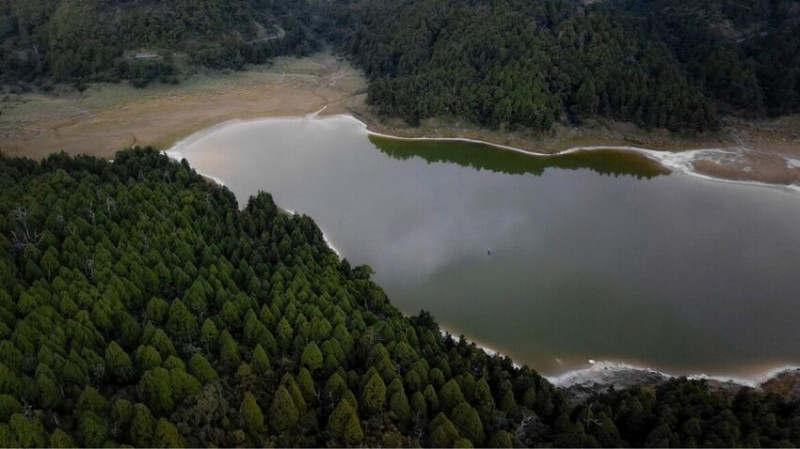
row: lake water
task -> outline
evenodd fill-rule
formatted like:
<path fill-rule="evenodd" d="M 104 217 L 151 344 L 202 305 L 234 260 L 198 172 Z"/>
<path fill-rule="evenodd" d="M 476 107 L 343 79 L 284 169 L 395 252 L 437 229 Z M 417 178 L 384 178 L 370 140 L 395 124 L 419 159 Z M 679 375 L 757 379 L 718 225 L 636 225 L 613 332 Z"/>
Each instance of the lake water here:
<path fill-rule="evenodd" d="M 499 351 L 548 375 L 586 366 L 588 359 L 629 362 L 677 374 L 699 373 L 748 375 L 776 366 L 800 363 L 800 194 L 777 189 L 710 181 L 666 171 L 642 155 L 609 151 L 584 152 L 555 157 L 535 157 L 474 143 L 401 141 L 368 136 L 363 125 L 349 116 L 327 118 L 277 119 L 231 124 L 194 136 L 173 149 L 199 171 L 222 180 L 243 204 L 258 190 L 271 192 L 279 206 L 312 216 L 335 247 L 354 265 L 369 264 L 394 305 L 410 315 L 424 309 L 431 311 L 444 328 Z"/>

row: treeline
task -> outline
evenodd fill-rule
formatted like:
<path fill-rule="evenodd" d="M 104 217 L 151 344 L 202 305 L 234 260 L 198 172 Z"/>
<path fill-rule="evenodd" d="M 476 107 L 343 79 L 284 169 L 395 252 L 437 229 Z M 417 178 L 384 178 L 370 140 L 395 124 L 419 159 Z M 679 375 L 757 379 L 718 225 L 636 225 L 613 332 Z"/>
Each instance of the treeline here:
<path fill-rule="evenodd" d="M 524 128 L 545 133 L 557 123 L 573 125 L 599 117 L 677 131 L 699 132 L 718 129 L 722 116 L 731 115 L 751 118 L 800 112 L 800 8 L 795 0 L 610 0 L 594 2 L 579 0 L 333 0 L 324 2 L 305 0 L 158 0 L 12 0 L 0 3 L 0 84 L 48 86 L 52 83 L 129 80 L 141 87 L 156 79 L 174 84 L 184 68 L 198 65 L 239 69 L 246 63 L 259 63 L 278 55 L 305 55 L 330 41 L 362 68 L 371 80 L 367 99 L 384 115 L 400 117 L 413 125 L 430 117 L 453 116 L 496 129 Z M 137 51 L 153 52 L 137 59 Z"/>
<path fill-rule="evenodd" d="M 720 112 L 752 116 L 800 111 L 800 44 L 797 3 L 789 0 L 646 1 L 624 0 L 586 3 L 578 0 L 549 0 L 533 2 L 521 0 L 412 0 L 336 0 L 327 34 L 366 71 L 371 80 L 368 100 L 384 114 L 401 117 L 413 124 L 430 117 L 457 116 L 491 128 L 525 128 L 546 132 L 557 122 L 577 124 L 588 118 L 600 116 L 644 126 L 686 131 L 712 130 L 719 126 Z"/>
<path fill-rule="evenodd" d="M 175 1 L 113 0 L 109 1 L 87 0 L 11 0 L 0 5 L 0 83 L 11 84 L 19 82 L 42 85 L 46 83 L 133 80 L 136 85 L 144 85 L 156 78 L 168 83 L 177 81 L 176 73 L 184 66 L 201 65 L 216 68 L 240 68 L 246 63 L 260 63 L 276 55 L 304 55 L 316 49 L 319 44 L 305 24 L 308 20 L 308 6 L 305 1 L 279 0 L 181 0 Z M 147 56 L 136 57 L 140 51 Z M 183 61 L 173 57 L 176 52 Z"/>
<path fill-rule="evenodd" d="M 404 318 L 370 279 L 369 266 L 352 267 L 332 253 L 311 218 L 281 213 L 268 194 L 259 193 L 240 211 L 231 191 L 203 180 L 185 162 L 176 164 L 151 148 L 119 152 L 112 163 L 88 157 L 51 156 L 40 163 L 0 156 L 0 445 L 15 447 L 133 446 L 424 446 L 447 447 L 739 445 L 784 446 L 800 444 L 800 405 L 743 389 L 735 398 L 710 392 L 704 382 L 677 380 L 651 390 L 610 391 L 576 406 L 529 367 L 516 368 L 509 359 L 489 355 L 462 340 L 443 338 L 434 319 L 426 312 Z"/>

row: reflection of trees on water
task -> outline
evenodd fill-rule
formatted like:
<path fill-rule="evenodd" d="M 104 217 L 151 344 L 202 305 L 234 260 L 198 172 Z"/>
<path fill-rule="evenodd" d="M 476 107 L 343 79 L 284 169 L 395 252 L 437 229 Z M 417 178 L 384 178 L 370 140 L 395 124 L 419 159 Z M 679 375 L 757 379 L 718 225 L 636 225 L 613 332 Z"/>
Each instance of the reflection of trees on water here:
<path fill-rule="evenodd" d="M 509 174 L 532 174 L 539 177 L 549 168 L 577 170 L 587 169 L 603 175 L 623 175 L 649 179 L 661 175 L 670 174 L 668 170 L 656 162 L 636 153 L 613 150 L 582 151 L 556 156 L 542 157 L 506 150 L 481 143 L 449 141 L 411 141 L 374 136 L 370 136 L 370 141 L 382 152 L 395 159 L 406 160 L 416 157 L 423 159 L 430 163 L 452 163 L 471 168 Z"/>

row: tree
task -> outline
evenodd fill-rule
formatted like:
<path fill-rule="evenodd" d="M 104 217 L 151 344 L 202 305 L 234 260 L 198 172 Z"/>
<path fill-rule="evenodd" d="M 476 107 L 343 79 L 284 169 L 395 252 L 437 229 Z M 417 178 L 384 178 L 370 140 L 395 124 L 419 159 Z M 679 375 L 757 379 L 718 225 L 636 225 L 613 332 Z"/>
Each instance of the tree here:
<path fill-rule="evenodd" d="M 307 345 L 303 351 L 301 358 L 302 364 L 306 367 L 313 372 L 313 371 L 317 370 L 322 367 L 323 362 L 323 358 L 322 353 L 316 343 L 312 342 Z"/>
<path fill-rule="evenodd" d="M 455 407 L 451 413 L 452 421 L 461 436 L 468 438 L 474 446 L 479 447 L 483 446 L 484 438 L 484 434 L 482 424 L 479 415 L 467 402 L 462 402 Z"/>
<path fill-rule="evenodd" d="M 352 415 L 349 419 L 345 427 L 344 436 L 345 443 L 349 446 L 352 447 L 357 445 L 363 440 L 364 436 L 360 423 L 356 415 Z"/>
<path fill-rule="evenodd" d="M 494 448 L 513 448 L 513 436 L 508 432 L 504 430 L 499 430 L 490 440 L 487 446 Z"/>
<path fill-rule="evenodd" d="M 317 392 L 315 384 L 313 380 L 309 371 L 304 367 L 299 371 L 297 378 L 297 383 L 303 398 L 306 403 L 310 403 L 311 401 L 315 400 Z"/>
<path fill-rule="evenodd" d="M 277 342 L 281 350 L 286 351 L 290 349 L 291 344 L 293 336 L 293 330 L 290 324 L 285 318 L 281 318 L 278 324 L 277 331 Z"/>
<path fill-rule="evenodd" d="M 197 320 L 181 300 L 174 300 L 170 306 L 167 316 L 166 327 L 167 332 L 179 341 L 190 341 L 195 335 L 197 331 Z"/>
<path fill-rule="evenodd" d="M 21 383 L 17 375 L 9 368 L 4 364 L 0 362 L 0 393 L 14 395 L 18 394 L 21 389 Z"/>
<path fill-rule="evenodd" d="M 92 411 L 101 416 L 106 416 L 108 409 L 108 402 L 96 389 L 91 386 L 86 386 L 79 397 L 77 402 L 76 409 L 81 412 Z"/>
<path fill-rule="evenodd" d="M 392 395 L 389 402 L 390 409 L 400 423 L 404 424 L 408 423 L 411 417 L 411 408 L 407 397 L 404 391 L 400 390 Z"/>
<path fill-rule="evenodd" d="M 203 323 L 201 330 L 201 342 L 205 345 L 206 349 L 211 350 L 216 348 L 219 340 L 219 332 L 214 322 L 207 318 Z"/>
<path fill-rule="evenodd" d="M 22 412 L 22 407 L 18 400 L 10 395 L 4 394 L 0 394 L 0 422 L 7 422 L 11 415 Z"/>
<path fill-rule="evenodd" d="M 47 445 L 47 440 L 48 436 L 42 424 L 37 420 L 28 418 L 20 414 L 13 414 L 9 420 L 10 429 L 13 433 L 20 447 L 43 447 Z"/>
<path fill-rule="evenodd" d="M 67 433 L 63 429 L 58 428 L 53 431 L 50 437 L 50 447 L 57 448 L 70 448 L 77 447 L 75 440 Z"/>
<path fill-rule="evenodd" d="M 377 372 L 373 372 L 373 374 L 366 383 L 363 389 L 360 401 L 361 406 L 366 413 L 379 413 L 382 409 L 385 401 L 386 387 L 383 380 Z"/>
<path fill-rule="evenodd" d="M 134 405 L 134 411 L 131 423 L 130 430 L 131 439 L 135 446 L 140 447 L 148 447 L 153 446 L 154 430 L 155 423 L 150 411 L 145 405 L 140 403 Z"/>
<path fill-rule="evenodd" d="M 156 367 L 144 373 L 141 378 L 138 387 L 139 394 L 150 408 L 161 414 L 170 414 L 174 408 L 175 403 L 173 397 L 173 392 L 169 373 L 165 368 Z"/>
<path fill-rule="evenodd" d="M 160 418 L 157 423 L 155 432 L 154 445 L 158 447 L 173 448 L 181 448 L 187 446 L 184 440 L 180 435 L 176 426 L 164 418 Z"/>
<path fill-rule="evenodd" d="M 81 436 L 83 446 L 88 447 L 102 447 L 109 437 L 107 423 L 93 411 L 87 411 L 80 416 L 78 429 Z"/>
<path fill-rule="evenodd" d="M 189 362 L 189 370 L 203 385 L 218 379 L 218 374 L 213 368 L 210 362 L 203 356 L 199 354 L 194 354 Z"/>
<path fill-rule="evenodd" d="M 159 367 L 163 363 L 161 356 L 156 349 L 149 345 L 147 346 L 141 346 L 137 349 L 136 354 L 137 365 L 142 372 L 147 371 L 153 368 Z"/>
<path fill-rule="evenodd" d="M 255 374 L 261 378 L 265 378 L 271 370 L 270 362 L 266 352 L 259 343 L 254 349 L 251 361 L 251 365 Z"/>
<path fill-rule="evenodd" d="M 432 429 L 429 442 L 432 447 L 440 447 L 444 448 L 448 447 L 452 447 L 454 442 L 458 439 L 458 432 L 453 423 L 448 420 L 445 415 L 440 413 L 431 423 Z"/>
<path fill-rule="evenodd" d="M 172 396 L 176 404 L 181 404 L 193 396 L 200 393 L 202 386 L 198 380 L 180 368 L 174 368 L 169 370 L 169 377 Z"/>
<path fill-rule="evenodd" d="M 241 363 L 241 360 L 239 354 L 239 348 L 236 342 L 228 331 L 226 330 L 222 332 L 220 339 L 220 360 L 223 366 L 229 371 L 233 372 L 238 368 Z"/>
<path fill-rule="evenodd" d="M 343 399 L 339 401 L 337 406 L 329 416 L 328 421 L 327 428 L 335 438 L 342 440 L 344 439 L 346 427 L 352 416 L 356 416 L 355 410 L 349 402 Z"/>
<path fill-rule="evenodd" d="M 129 356 L 116 342 L 112 341 L 106 349 L 105 354 L 106 370 L 117 382 L 126 383 L 133 378 L 133 365 Z"/>
<path fill-rule="evenodd" d="M 287 431 L 293 428 L 299 421 L 299 412 L 293 401 L 290 392 L 283 386 L 279 386 L 276 392 L 270 408 L 270 426 L 274 427 L 279 432 Z"/>
<path fill-rule="evenodd" d="M 264 430 L 264 418 L 261 410 L 257 403 L 255 396 L 249 392 L 246 392 L 239 413 L 241 418 L 247 431 L 253 434 L 260 435 Z"/>
<path fill-rule="evenodd" d="M 464 402 L 464 397 L 458 384 L 455 379 L 451 379 L 441 389 L 438 396 L 441 402 L 441 406 L 442 410 L 449 412 L 455 408 L 458 405 Z"/>

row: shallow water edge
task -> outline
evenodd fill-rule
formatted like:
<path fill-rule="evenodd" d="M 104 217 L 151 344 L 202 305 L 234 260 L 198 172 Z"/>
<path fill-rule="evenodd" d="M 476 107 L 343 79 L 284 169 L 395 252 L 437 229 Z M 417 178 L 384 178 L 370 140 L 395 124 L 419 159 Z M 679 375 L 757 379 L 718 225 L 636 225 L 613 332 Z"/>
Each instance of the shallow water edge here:
<path fill-rule="evenodd" d="M 321 110 L 301 118 L 297 117 L 273 118 L 228 121 L 196 133 L 179 142 L 164 153 L 177 161 L 183 160 L 183 149 L 211 134 L 229 128 L 252 122 L 283 120 L 324 120 L 328 118 L 342 118 L 356 121 L 365 134 L 390 139 L 416 141 L 454 141 L 478 143 L 535 157 L 551 157 L 584 151 L 607 150 L 627 151 L 641 154 L 672 170 L 692 176 L 709 180 L 800 192 L 800 185 L 785 186 L 749 181 L 734 181 L 712 177 L 694 172 L 691 162 L 700 157 L 718 156 L 723 157 L 730 154 L 730 150 L 716 149 L 691 150 L 675 153 L 636 147 L 592 146 L 571 148 L 555 154 L 537 153 L 518 148 L 469 139 L 459 138 L 407 138 L 392 136 L 370 131 L 365 123 L 350 115 L 334 115 L 326 117 L 318 117 Z M 665 380 L 675 376 L 635 364 L 606 361 L 595 362 L 590 359 L 585 367 L 546 377 L 553 384 L 562 388 L 589 383 L 621 386 L 621 379 L 637 379 L 639 374 L 660 377 Z M 760 374 L 752 376 L 710 376 L 703 374 L 689 375 L 688 378 L 707 379 L 722 382 L 731 382 L 741 386 L 756 387 L 765 381 L 789 370 L 799 369 L 795 366 L 776 366 Z M 497 354 L 503 356 L 499 352 L 480 343 L 474 343 L 491 355 Z M 202 175 L 221 185 L 225 185 L 224 181 L 212 175 L 197 171 Z M 327 244 L 341 258 L 340 254 L 323 231 L 323 235 Z M 288 214 L 294 212 L 286 210 Z"/>
<path fill-rule="evenodd" d="M 370 130 L 368 124 L 354 116 L 349 114 L 318 115 L 327 108 L 326 107 L 301 117 L 274 117 L 244 120 L 238 119 L 223 122 L 191 135 L 181 140 L 165 151 L 171 158 L 181 160 L 181 150 L 215 132 L 245 124 L 266 121 L 298 119 L 309 120 L 321 120 L 343 118 L 357 122 L 366 135 L 401 141 L 431 141 L 475 143 L 535 157 L 556 157 L 579 152 L 613 150 L 640 154 L 658 163 L 666 169 L 697 178 L 711 181 L 762 187 L 800 193 L 800 184 L 776 184 L 747 180 L 736 180 L 717 177 L 698 172 L 692 164 L 696 161 L 715 161 L 738 157 L 745 150 L 741 148 L 712 148 L 688 150 L 672 152 L 633 146 L 600 145 L 596 146 L 579 146 L 552 153 L 538 152 L 476 139 L 456 137 L 405 137 L 392 135 Z M 793 161 L 787 159 L 787 165 Z"/>

